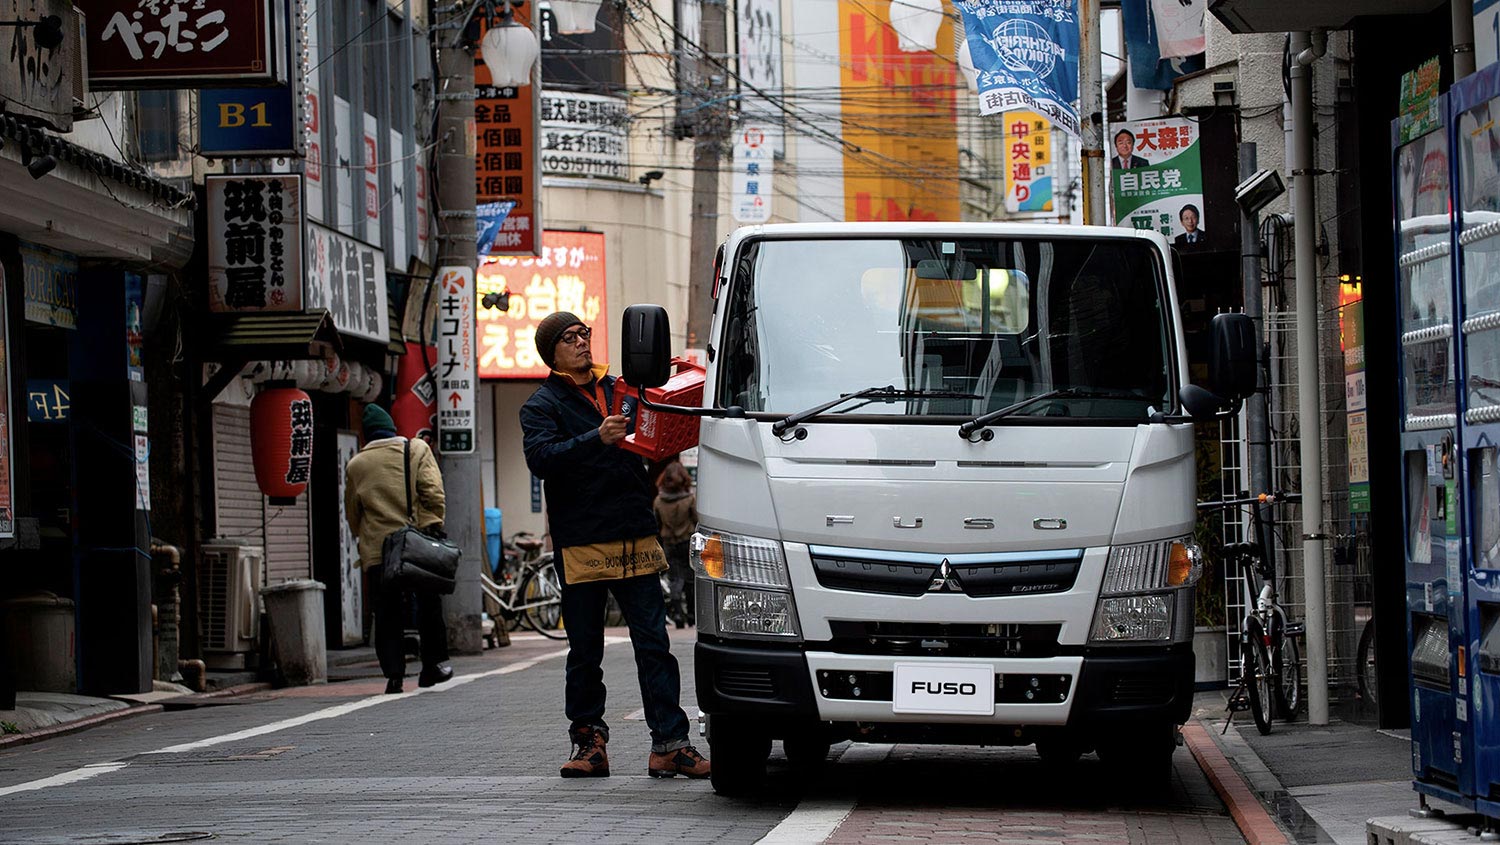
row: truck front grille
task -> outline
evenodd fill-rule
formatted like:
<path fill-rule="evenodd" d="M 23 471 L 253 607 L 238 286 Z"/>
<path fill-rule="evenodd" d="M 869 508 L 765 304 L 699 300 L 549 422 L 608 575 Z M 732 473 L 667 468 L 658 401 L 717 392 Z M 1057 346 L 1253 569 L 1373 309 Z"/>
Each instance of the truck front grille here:
<path fill-rule="evenodd" d="M 834 621 L 829 622 L 833 638 L 828 648 L 837 653 L 894 656 L 990 657 L 1044 658 L 1057 656 L 1060 625 L 1007 623 L 975 624 L 941 623 L 911 623 L 876 621 Z"/>
<path fill-rule="evenodd" d="M 1073 587 L 1082 564 L 1082 550 L 1069 553 L 1036 553 L 1035 559 L 1023 553 L 1005 553 L 991 559 L 975 560 L 969 554 L 957 562 L 931 555 L 913 555 L 913 560 L 904 560 L 898 553 L 880 554 L 881 559 L 860 558 L 856 549 L 834 555 L 813 553 L 812 564 L 819 584 L 827 589 L 905 596 L 919 596 L 929 592 L 960 593 L 974 597 L 990 597 L 1047 594 L 1067 591 Z"/>
<path fill-rule="evenodd" d="M 733 697 L 763 699 L 775 699 L 777 694 L 776 685 L 769 671 L 765 670 L 733 668 L 719 668 L 716 673 L 716 685 L 720 693 Z"/>

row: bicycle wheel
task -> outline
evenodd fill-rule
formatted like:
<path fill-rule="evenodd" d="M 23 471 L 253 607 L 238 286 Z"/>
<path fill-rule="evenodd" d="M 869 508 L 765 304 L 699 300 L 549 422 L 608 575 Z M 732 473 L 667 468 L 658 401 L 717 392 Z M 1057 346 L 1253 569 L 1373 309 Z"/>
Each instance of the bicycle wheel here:
<path fill-rule="evenodd" d="M 1377 668 L 1375 650 L 1375 624 L 1373 616 L 1365 625 L 1360 637 L 1357 652 L 1357 678 L 1359 694 L 1373 709 L 1379 707 Z"/>
<path fill-rule="evenodd" d="M 1283 636 L 1281 647 L 1275 660 L 1278 698 L 1277 703 L 1277 713 L 1283 720 L 1290 721 L 1295 719 L 1301 704 L 1301 664 L 1300 647 L 1295 637 Z"/>
<path fill-rule="evenodd" d="M 566 639 L 567 633 L 562 627 L 561 588 L 552 561 L 548 560 L 528 571 L 521 582 L 518 592 L 523 609 L 522 616 L 527 625 L 544 636 L 553 639 Z"/>
<path fill-rule="evenodd" d="M 1276 695 L 1273 689 L 1273 674 L 1264 643 L 1257 637 L 1242 650 L 1242 672 L 1249 700 L 1251 712 L 1258 730 L 1263 735 L 1270 735 L 1274 713 L 1274 702 Z"/>

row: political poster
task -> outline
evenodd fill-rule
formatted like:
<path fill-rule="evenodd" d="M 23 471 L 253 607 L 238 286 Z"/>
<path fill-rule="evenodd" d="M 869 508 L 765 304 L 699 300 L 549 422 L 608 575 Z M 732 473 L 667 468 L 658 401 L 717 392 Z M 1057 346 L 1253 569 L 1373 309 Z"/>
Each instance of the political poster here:
<path fill-rule="evenodd" d="M 1206 230 L 1214 222 L 1204 220 L 1200 136 L 1196 122 L 1183 118 L 1161 118 L 1114 125 L 1110 135 L 1110 176 L 1115 225 L 1159 232 L 1180 249 L 1191 250 L 1207 248 Z"/>
<path fill-rule="evenodd" d="M 1080 125 L 1074 103 L 1078 98 L 1079 25 L 1075 0 L 956 0 L 955 5 L 961 14 L 978 83 L 981 114 L 987 115 L 1021 109 L 1036 111 L 1075 137 L 1080 137 Z"/>

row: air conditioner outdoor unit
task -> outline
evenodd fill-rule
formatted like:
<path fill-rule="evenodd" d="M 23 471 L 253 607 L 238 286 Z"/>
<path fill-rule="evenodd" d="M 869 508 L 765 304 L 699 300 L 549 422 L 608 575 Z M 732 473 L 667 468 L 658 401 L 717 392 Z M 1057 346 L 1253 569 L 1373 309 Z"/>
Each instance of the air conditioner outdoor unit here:
<path fill-rule="evenodd" d="M 225 541 L 208 541 L 201 546 L 199 609 L 205 655 L 219 655 L 208 662 L 222 666 L 244 667 L 244 655 L 255 651 L 259 633 L 261 608 L 259 592 L 263 580 L 264 548 Z"/>

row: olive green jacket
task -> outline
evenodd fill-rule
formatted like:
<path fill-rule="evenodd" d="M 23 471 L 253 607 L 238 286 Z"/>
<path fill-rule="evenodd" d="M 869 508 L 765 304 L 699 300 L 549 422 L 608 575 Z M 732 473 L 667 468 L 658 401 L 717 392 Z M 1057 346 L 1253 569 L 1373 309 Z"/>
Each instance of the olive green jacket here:
<path fill-rule="evenodd" d="M 412 504 L 416 519 L 412 521 L 408 519 L 406 493 L 403 489 L 403 461 L 406 438 L 395 437 L 371 441 L 349 461 L 346 471 L 345 509 L 347 521 L 358 542 L 361 569 L 380 564 L 385 537 L 410 523 L 425 531 L 442 525 L 445 518 L 445 491 L 435 456 L 425 441 L 418 439 L 411 441 Z"/>

